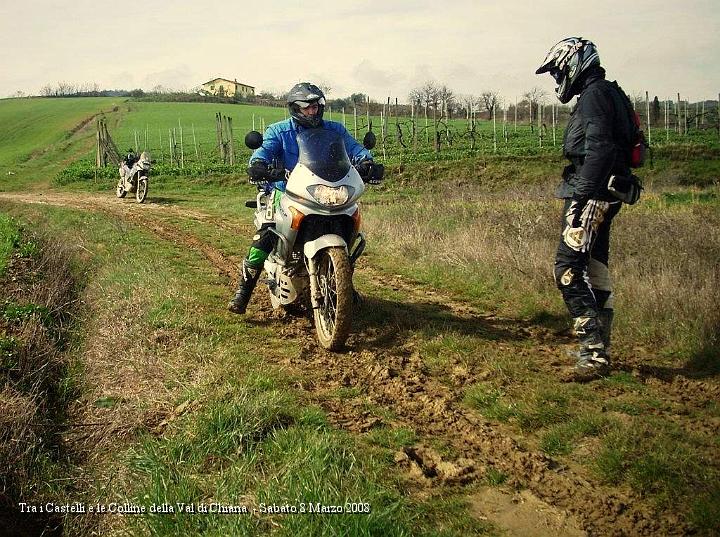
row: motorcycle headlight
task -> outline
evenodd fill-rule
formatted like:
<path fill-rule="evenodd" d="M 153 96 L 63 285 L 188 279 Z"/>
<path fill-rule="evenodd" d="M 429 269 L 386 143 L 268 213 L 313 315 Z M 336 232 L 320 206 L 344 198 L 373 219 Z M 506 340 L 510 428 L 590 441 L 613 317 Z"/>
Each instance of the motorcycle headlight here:
<path fill-rule="evenodd" d="M 325 185 L 310 185 L 307 189 L 311 196 L 320 204 L 328 206 L 336 206 L 345 204 L 351 196 L 354 191 L 354 188 L 344 185 L 337 187 L 332 187 Z"/>

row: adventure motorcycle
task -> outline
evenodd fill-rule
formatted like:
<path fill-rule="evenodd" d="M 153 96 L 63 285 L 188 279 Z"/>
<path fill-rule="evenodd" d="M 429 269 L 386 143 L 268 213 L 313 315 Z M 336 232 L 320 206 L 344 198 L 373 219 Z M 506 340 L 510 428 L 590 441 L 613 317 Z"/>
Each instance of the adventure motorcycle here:
<path fill-rule="evenodd" d="M 138 158 L 127 157 L 121 161 L 119 168 L 120 177 L 116 189 L 116 194 L 118 198 L 124 198 L 127 193 L 135 193 L 136 199 L 138 203 L 143 203 L 147 195 L 148 189 L 149 176 L 152 163 L 149 153 L 143 151 Z"/>
<path fill-rule="evenodd" d="M 336 351 L 344 345 L 351 329 L 354 290 L 352 280 L 354 264 L 363 252 L 366 242 L 360 230 L 361 219 L 358 201 L 365 189 L 365 182 L 379 184 L 385 170 L 382 165 L 369 163 L 363 170 L 368 174 L 363 178 L 350 161 L 341 136 L 335 131 L 323 129 L 308 129 L 298 133 L 299 161 L 291 173 L 275 170 L 269 170 L 269 180 L 287 179 L 286 191 L 281 195 L 269 188 L 259 191 L 256 200 L 246 201 L 246 206 L 256 208 L 254 223 L 257 229 L 271 224 L 270 230 L 278 237 L 276 245 L 264 264 L 272 307 L 290 309 L 302 305 L 309 306 L 313 312 L 314 324 L 319 342 L 325 348 Z M 245 138 L 247 147 L 255 149 L 262 144 L 262 134 L 252 130 Z M 375 146 L 375 135 L 369 131 L 362 143 L 368 150 Z"/>

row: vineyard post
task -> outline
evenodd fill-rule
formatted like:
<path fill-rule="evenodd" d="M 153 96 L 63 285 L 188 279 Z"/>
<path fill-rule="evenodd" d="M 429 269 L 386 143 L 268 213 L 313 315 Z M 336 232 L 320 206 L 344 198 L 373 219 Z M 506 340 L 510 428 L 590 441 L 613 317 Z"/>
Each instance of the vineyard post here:
<path fill-rule="evenodd" d="M 331 105 L 328 104 L 328 119 L 332 120 L 332 109 Z"/>
<path fill-rule="evenodd" d="M 252 129 L 253 131 L 256 130 L 255 119 L 255 115 L 253 112 L 252 117 Z"/>
<path fill-rule="evenodd" d="M 234 165 L 235 163 L 234 145 L 234 141 L 232 125 L 232 117 L 226 117 L 227 130 L 228 138 L 229 149 L 230 165 Z"/>
<path fill-rule="evenodd" d="M 138 135 L 137 130 L 134 129 L 134 148 L 136 152 L 140 149 L 139 148 Z"/>
<path fill-rule="evenodd" d="M 424 108 L 425 124 L 426 142 L 426 146 L 430 147 L 429 146 L 429 134 L 428 113 L 428 105 L 427 100 Z"/>
<path fill-rule="evenodd" d="M 508 134 L 507 119 L 507 108 L 503 107 L 503 135 L 505 142 L 506 147 L 507 149 L 508 142 L 509 132 Z"/>
<path fill-rule="evenodd" d="M 353 107 L 354 119 L 354 135 L 356 139 L 358 138 L 358 134 L 357 117 L 357 107 L 355 106 Z"/>
<path fill-rule="evenodd" d="M 449 128 L 450 115 L 449 114 L 448 101 L 446 98 L 444 109 L 445 120 L 446 130 L 445 128 L 446 134 L 446 139 L 449 147 L 450 145 L 451 147 L 451 140 Z"/>
<path fill-rule="evenodd" d="M 688 134 L 688 107 L 689 99 L 685 102 L 684 123 L 684 131 L 686 137 Z"/>
<path fill-rule="evenodd" d="M 514 119 L 514 133 L 517 133 L 517 115 L 518 101 L 516 96 L 515 100 Z"/>
<path fill-rule="evenodd" d="M 497 105 L 493 104 L 492 109 L 493 132 L 493 152 L 497 154 L 497 143 L 496 122 L 496 106 Z"/>
<path fill-rule="evenodd" d="M 101 137 L 100 124 L 98 121 L 97 125 L 96 140 L 97 144 L 96 149 L 96 168 L 98 168 L 102 165 L 101 148 Z"/>
<path fill-rule="evenodd" d="M 414 101 L 411 105 L 411 125 L 413 144 L 413 151 L 416 155 L 417 151 L 417 142 L 416 121 L 415 114 Z"/>
<path fill-rule="evenodd" d="M 385 121 L 384 106 L 382 111 L 381 109 L 381 137 L 383 156 L 383 160 L 386 161 L 387 159 L 386 149 L 385 134 Z"/>
<path fill-rule="evenodd" d="M 682 134 L 681 127 L 681 111 L 680 98 L 680 94 L 678 91 L 677 96 L 676 114 L 677 126 L 677 134 L 680 135 Z"/>
<path fill-rule="evenodd" d="M 695 121 L 696 125 L 695 124 L 696 130 L 699 128 L 699 117 L 700 119 L 699 110 L 699 103 L 696 103 L 695 117 Z"/>
<path fill-rule="evenodd" d="M 174 166 L 174 154 L 172 142 L 172 131 L 169 127 L 168 132 L 169 150 L 169 154 L 170 164 Z"/>
<path fill-rule="evenodd" d="M 440 150 L 440 137 L 438 129 L 437 106 L 437 102 L 433 108 L 433 123 L 434 127 L 435 149 L 438 154 Z"/>
<path fill-rule="evenodd" d="M 387 101 L 387 105 L 385 109 L 385 136 L 388 136 L 389 131 L 389 127 L 390 121 L 389 121 L 391 114 L 391 101 L 389 96 L 388 95 Z"/>
<path fill-rule="evenodd" d="M 543 147 L 543 143 L 542 120 L 542 105 L 538 101 L 537 116 L 538 129 L 539 141 L 539 147 Z"/>
<path fill-rule="evenodd" d="M 669 142 L 669 102 L 670 102 L 669 98 L 666 98 L 664 103 L 665 121 L 666 138 L 666 142 Z"/>
<path fill-rule="evenodd" d="M 341 110 L 342 116 L 342 122 L 343 126 L 347 126 L 346 125 L 345 108 L 343 106 Z"/>
<path fill-rule="evenodd" d="M 398 133 L 398 137 L 400 135 L 399 118 L 398 102 L 398 98 L 396 96 L 395 101 L 395 118 L 396 132 Z"/>
<path fill-rule="evenodd" d="M 221 130 L 221 116 L 218 111 L 216 114 L 216 138 L 218 150 L 223 163 L 225 162 L 225 156 L 224 147 Z"/>
<path fill-rule="evenodd" d="M 702 104 L 702 112 L 700 122 L 700 124 L 704 126 L 705 122 L 705 112 L 706 114 L 705 105 L 706 102 L 704 98 Z"/>
<path fill-rule="evenodd" d="M 194 127 L 194 123 L 191 123 L 191 128 L 192 132 L 193 142 L 196 158 L 200 163 L 201 161 L 198 149 Z"/>
<path fill-rule="evenodd" d="M 183 135 L 183 131 L 180 119 L 178 119 L 178 129 L 180 136 L 180 158 L 181 168 L 184 169 L 184 152 Z"/>
<path fill-rule="evenodd" d="M 162 148 L 162 142 L 161 129 L 158 129 L 159 138 L 160 156 L 161 162 L 164 162 L 164 154 Z"/>
<path fill-rule="evenodd" d="M 149 128 L 147 124 L 146 123 L 145 138 L 145 150 L 148 150 L 148 128 Z"/>
<path fill-rule="evenodd" d="M 368 129 L 370 129 L 370 99 L 369 95 L 367 96 L 366 97 L 366 105 L 367 121 Z"/>
<path fill-rule="evenodd" d="M 651 142 L 651 138 L 650 115 L 649 94 L 647 90 L 645 93 L 646 116 L 647 135 L 648 135 L 647 141 L 649 145 Z"/>

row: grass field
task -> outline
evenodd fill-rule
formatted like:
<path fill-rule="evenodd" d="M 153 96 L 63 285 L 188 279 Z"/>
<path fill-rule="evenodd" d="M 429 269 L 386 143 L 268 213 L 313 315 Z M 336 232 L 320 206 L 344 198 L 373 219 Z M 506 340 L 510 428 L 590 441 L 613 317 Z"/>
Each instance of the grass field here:
<path fill-rule="evenodd" d="M 264 290 L 257 291 L 247 321 L 223 311 L 252 233 L 251 212 L 241 205 L 252 192 L 240 168 L 230 173 L 166 174 L 152 178 L 146 205 L 114 199 L 112 176 L 50 184 L 73 161 L 93 152 L 93 123 L 68 135 L 68 130 L 112 102 L 100 100 L 71 109 L 57 99 L 59 109 L 43 137 L 10 139 L 2 154 L 18 175 L 0 177 L 0 253 L 0 259 L 32 259 L 38 249 L 24 246 L 30 229 L 69 245 L 73 278 L 82 286 L 80 303 L 71 305 L 75 342 L 64 350 L 67 365 L 59 382 L 69 395 L 67 414 L 53 426 L 66 452 L 38 451 L 36 470 L 26 477 L 21 498 L 33 502 L 123 503 L 148 509 L 163 504 L 246 506 L 251 514 L 181 514 L 59 517 L 67 534 L 489 535 L 531 533 L 542 524 L 554 535 L 601 534 L 713 534 L 718 526 L 720 463 L 718 326 L 720 235 L 720 169 L 713 140 L 658 146 L 653 164 L 641 170 L 647 189 L 639 205 L 623 208 L 613 228 L 611 265 L 617 292 L 617 326 L 613 346 L 616 369 L 609 378 L 586 385 L 560 382 L 572 345 L 567 316 L 551 276 L 559 208 L 551 196 L 562 161 L 557 149 L 514 156 L 486 151 L 454 161 L 391 161 L 385 183 L 368 191 L 362 208 L 369 247 L 354 276 L 364 300 L 345 354 L 319 350 L 305 319 L 273 316 Z M 251 107 L 127 102 L 108 114 L 110 131 L 123 141 L 138 131 L 192 126 L 207 148 L 214 142 L 214 111 L 232 115 L 236 132 L 256 113 Z M 372 513 L 335 515 L 269 512 L 260 505 L 318 505 L 370 504 Z M 15 317 L 24 310 L 21 296 L 13 296 Z M 21 277 L 13 263 L 9 277 Z"/>

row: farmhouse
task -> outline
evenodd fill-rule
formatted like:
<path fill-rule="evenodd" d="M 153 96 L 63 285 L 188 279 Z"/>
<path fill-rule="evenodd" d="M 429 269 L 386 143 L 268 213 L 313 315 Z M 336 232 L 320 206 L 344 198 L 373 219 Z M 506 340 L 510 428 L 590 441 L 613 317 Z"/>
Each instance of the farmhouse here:
<path fill-rule="evenodd" d="M 231 97 L 238 96 L 246 97 L 255 95 L 255 87 L 240 83 L 236 80 L 232 80 L 221 78 L 216 78 L 204 83 L 201 87 L 203 92 L 214 95 Z"/>

